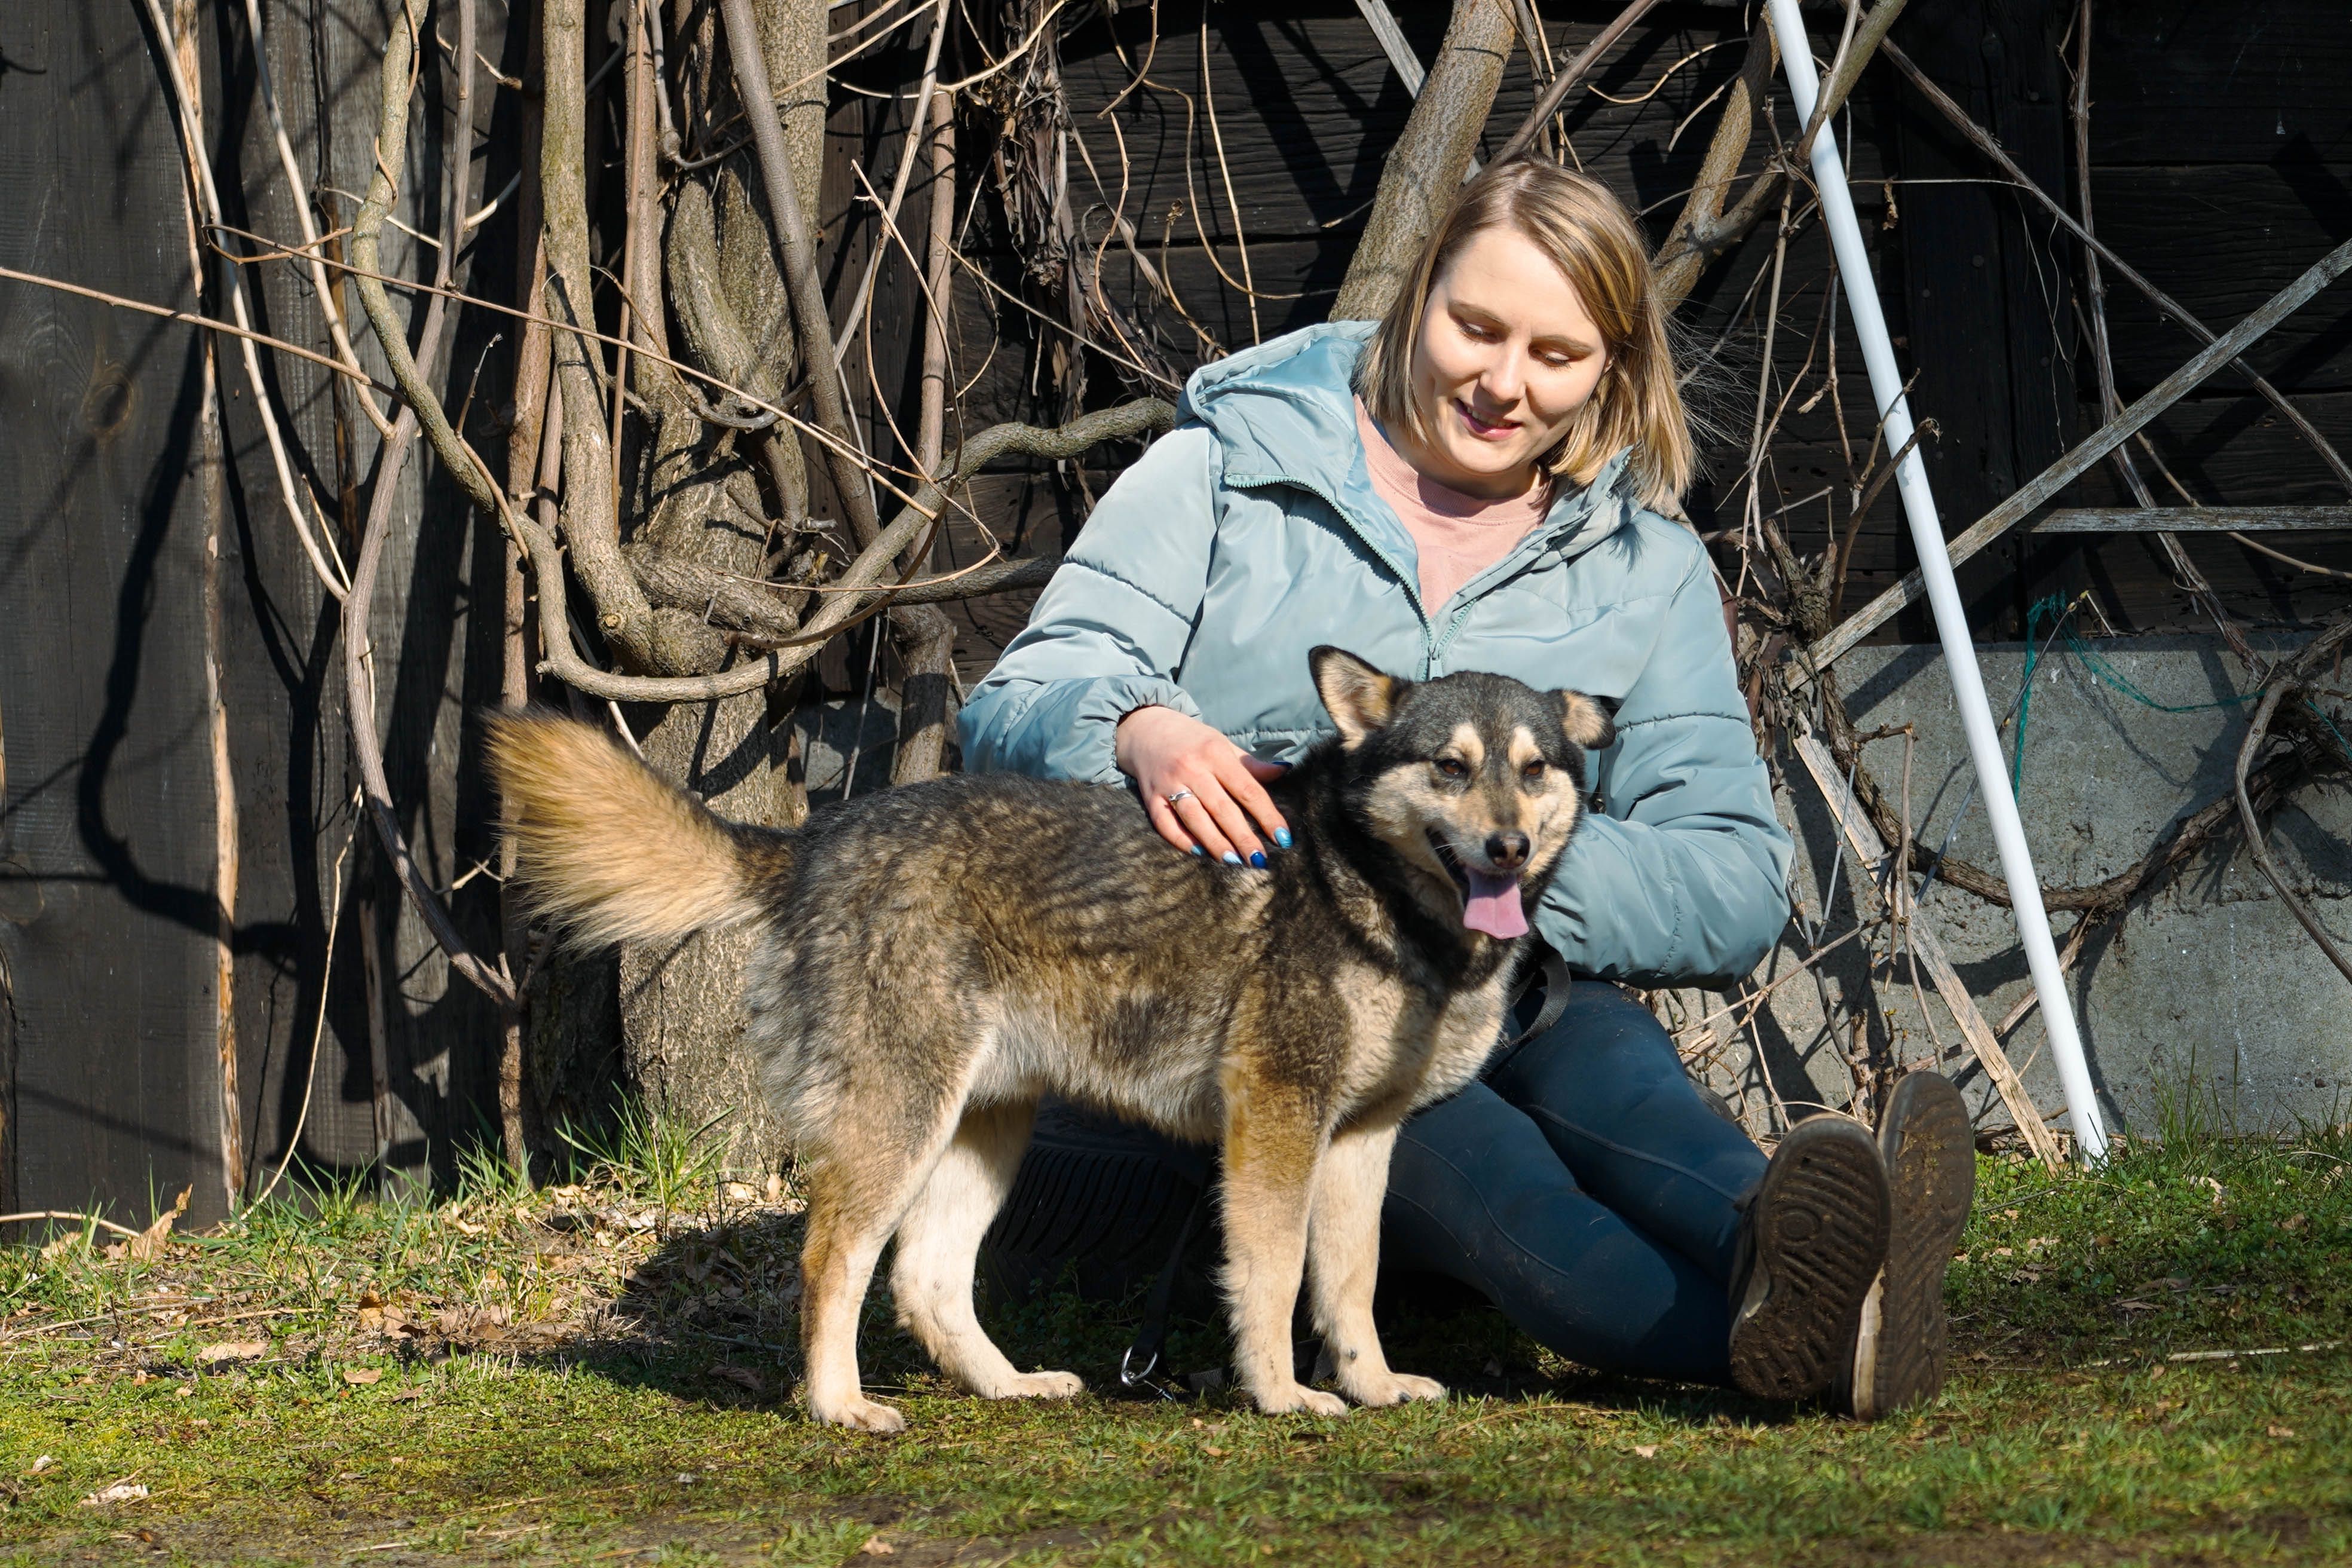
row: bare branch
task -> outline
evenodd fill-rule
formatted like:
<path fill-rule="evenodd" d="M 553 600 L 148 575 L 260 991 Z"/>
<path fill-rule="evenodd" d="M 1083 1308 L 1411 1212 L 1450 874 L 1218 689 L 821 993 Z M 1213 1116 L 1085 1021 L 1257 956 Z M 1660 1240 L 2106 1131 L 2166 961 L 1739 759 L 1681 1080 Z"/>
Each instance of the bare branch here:
<path fill-rule="evenodd" d="M 616 476 L 593 341 L 584 330 L 593 323 L 586 188 L 586 94 L 583 78 L 585 0 L 548 0 L 544 12 L 541 193 L 550 269 L 547 302 L 557 326 L 553 349 L 563 409 L 562 530 L 574 570 L 594 605 L 598 630 L 624 662 L 642 669 L 655 663 L 650 608 L 621 557 Z M 546 614 L 551 642 L 569 635 Z M 542 604 L 561 606 L 561 595 Z"/>
<path fill-rule="evenodd" d="M 1384 312 L 1437 222 L 1453 203 L 1492 108 L 1517 28 L 1508 0 L 1455 0 L 1448 27 L 1403 132 L 1385 162 L 1374 205 L 1331 310 L 1332 320 L 1375 320 Z"/>
<path fill-rule="evenodd" d="M 747 112 L 763 179 L 779 258 L 791 302 L 819 424 L 836 439 L 825 447 L 836 488 L 860 548 L 871 543 L 880 529 L 860 447 L 848 420 L 836 366 L 829 310 L 818 279 L 814 242 L 798 196 L 750 0 L 719 0 L 738 92 Z"/>
<path fill-rule="evenodd" d="M 1139 400 L 1080 418 L 1055 430 L 1011 423 L 992 426 L 966 443 L 944 484 L 927 484 L 830 587 L 841 591 L 809 620 L 790 648 L 774 651 L 754 663 L 716 675 L 670 678 L 640 678 L 607 673 L 583 660 L 559 628 L 551 626 L 543 671 L 592 696 L 625 701 L 674 702 L 712 700 L 755 689 L 808 664 L 832 635 L 885 607 L 897 596 L 897 585 L 881 584 L 901 552 L 937 527 L 946 493 L 1000 456 L 1021 455 L 1052 459 L 1074 457 L 1100 442 L 1164 430 L 1173 424 L 1174 409 L 1158 400 Z M 561 603 L 562 577 L 551 542 L 536 523 L 517 519 L 533 558 L 543 602 Z"/>
<path fill-rule="evenodd" d="M 1632 0 L 1621 13 L 1598 34 L 1576 58 L 1554 78 L 1517 130 L 1510 136 L 1494 160 L 1498 165 L 1524 153 L 1545 123 L 1560 108 L 1569 91 L 1577 84 L 1601 57 L 1654 5 L 1658 0 Z M 1529 41 L 1539 46 L 1540 38 Z"/>
<path fill-rule="evenodd" d="M 2107 423 L 1948 542 L 1948 552 L 1954 566 L 1971 557 L 2146 425 L 2352 268 L 2352 241 L 2347 241 L 2315 262 L 2295 280 L 2125 411 Z M 1811 647 L 1808 658 L 1813 668 L 1825 668 L 1925 591 L 1920 574 L 1916 569 Z"/>
<path fill-rule="evenodd" d="M 2352 616 L 2338 619 L 2295 655 L 2274 668 L 2264 683 L 2263 695 L 2235 758 L 2233 772 L 2234 795 L 2250 854 L 2294 917 L 2347 982 L 2352 980 L 2352 963 L 2302 899 L 2292 889 L 2269 855 L 2246 784 L 2252 758 L 2262 747 L 2282 701 L 2297 691 L 2352 638 Z"/>
<path fill-rule="evenodd" d="M 510 977 L 473 952 L 411 853 L 394 816 L 378 735 L 370 621 L 373 588 L 397 499 L 397 477 L 417 429 L 438 427 L 460 456 L 451 473 L 490 498 L 483 510 L 498 516 L 504 509 L 501 497 L 477 459 L 450 429 L 426 378 L 428 369 L 409 353 L 381 285 L 362 279 L 362 300 L 404 392 L 404 404 L 379 464 L 375 492 L 341 615 L 348 726 L 369 813 L 384 850 L 422 919 L 455 971 L 504 1008 L 513 1007 L 517 995 Z M 380 231 L 394 195 L 384 169 L 402 166 L 412 83 L 410 67 L 416 43 L 414 16 L 404 9 L 392 29 L 384 55 L 377 174 L 352 231 L 352 251 L 370 268 L 375 267 Z M 436 291 L 428 306 L 422 338 L 427 363 L 439 349 L 446 310 L 445 297 Z M 468 159 L 453 161 L 449 211 L 463 213 Z M 446 287 L 455 246 L 438 252 L 436 285 Z"/>

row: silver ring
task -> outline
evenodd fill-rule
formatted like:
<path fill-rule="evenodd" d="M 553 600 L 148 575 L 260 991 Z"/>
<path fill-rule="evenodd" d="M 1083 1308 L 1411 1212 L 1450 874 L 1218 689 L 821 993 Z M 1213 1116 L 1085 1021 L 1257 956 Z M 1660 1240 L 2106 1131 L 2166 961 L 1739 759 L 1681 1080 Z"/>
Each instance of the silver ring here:
<path fill-rule="evenodd" d="M 1177 791 L 1164 797 L 1166 804 L 1172 807 L 1183 799 L 1195 797 L 1193 792 L 1188 788 L 1181 788 Z"/>

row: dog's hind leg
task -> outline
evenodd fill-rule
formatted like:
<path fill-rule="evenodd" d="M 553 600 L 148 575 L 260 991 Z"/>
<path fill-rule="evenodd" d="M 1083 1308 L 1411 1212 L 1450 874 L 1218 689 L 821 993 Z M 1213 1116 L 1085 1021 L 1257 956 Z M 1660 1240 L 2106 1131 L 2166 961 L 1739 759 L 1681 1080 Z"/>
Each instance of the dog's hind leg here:
<path fill-rule="evenodd" d="M 1387 1363 L 1373 1321 L 1372 1305 L 1377 1278 L 1379 1222 L 1397 1125 L 1390 1123 L 1377 1128 L 1350 1128 L 1334 1135 L 1316 1168 L 1307 1240 L 1309 1285 L 1314 1318 L 1343 1393 L 1361 1405 L 1377 1407 L 1412 1399 L 1443 1399 L 1446 1390 L 1433 1379 L 1394 1373 Z"/>
<path fill-rule="evenodd" d="M 1081 1380 L 1068 1372 L 1018 1373 L 977 1321 L 972 1297 L 978 1247 L 1012 1184 L 1030 1135 L 1035 1105 L 1025 1103 L 966 1110 L 962 1122 L 897 1231 L 892 1282 L 899 1321 L 959 1385 L 982 1398 L 1068 1397 L 1084 1391 Z"/>
<path fill-rule="evenodd" d="M 1292 1086 L 1271 1082 L 1242 1065 L 1225 1072 L 1225 1128 L 1222 1187 L 1227 1258 L 1223 1282 L 1234 1331 L 1240 1382 L 1260 1410 L 1269 1413 L 1301 1411 L 1336 1416 L 1348 1407 L 1338 1396 L 1300 1384 L 1296 1377 L 1290 1332 L 1305 1262 L 1309 1197 L 1321 1140 L 1319 1121 L 1306 1094 Z"/>
<path fill-rule="evenodd" d="M 837 1135 L 809 1150 L 808 1228 L 803 1252 L 803 1332 L 810 1412 L 820 1422 L 882 1433 L 902 1431 L 905 1422 L 898 1411 L 866 1398 L 862 1392 L 856 1349 L 860 1310 L 882 1249 L 941 1158 L 960 1108 L 950 1100 L 940 1106 L 933 1126 L 908 1125 L 906 1107 L 872 1108 L 872 1114 L 835 1113 Z"/>

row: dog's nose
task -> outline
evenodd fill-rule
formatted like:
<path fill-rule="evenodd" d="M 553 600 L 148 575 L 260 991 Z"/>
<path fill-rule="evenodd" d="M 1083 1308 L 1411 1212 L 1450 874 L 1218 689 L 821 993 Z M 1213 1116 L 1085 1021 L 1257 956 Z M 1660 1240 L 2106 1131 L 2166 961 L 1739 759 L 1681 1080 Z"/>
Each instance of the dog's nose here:
<path fill-rule="evenodd" d="M 1503 870 L 1516 870 L 1528 860 L 1531 842 L 1526 834 L 1515 832 L 1492 834 L 1484 843 L 1485 853 L 1491 864 Z"/>

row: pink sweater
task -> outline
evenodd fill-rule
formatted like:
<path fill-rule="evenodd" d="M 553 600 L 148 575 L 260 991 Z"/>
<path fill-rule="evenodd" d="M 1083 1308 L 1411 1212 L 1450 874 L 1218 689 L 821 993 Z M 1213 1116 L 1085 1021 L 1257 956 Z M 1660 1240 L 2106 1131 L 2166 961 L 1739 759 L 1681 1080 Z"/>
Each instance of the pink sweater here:
<path fill-rule="evenodd" d="M 1437 483 L 1422 476 L 1383 437 L 1359 397 L 1354 406 L 1373 488 L 1395 512 L 1417 545 L 1419 584 L 1425 610 L 1433 616 L 1462 585 L 1507 554 L 1548 512 L 1551 488 L 1548 482 L 1536 484 L 1521 496 L 1502 501 L 1488 501 Z"/>

